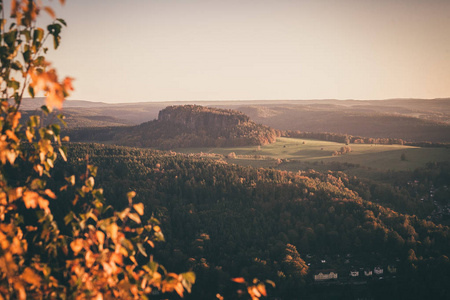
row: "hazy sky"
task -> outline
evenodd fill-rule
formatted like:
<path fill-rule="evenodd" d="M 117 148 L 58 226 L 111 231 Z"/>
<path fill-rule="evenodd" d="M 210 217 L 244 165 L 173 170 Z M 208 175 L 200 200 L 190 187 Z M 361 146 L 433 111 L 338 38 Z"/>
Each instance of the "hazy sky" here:
<path fill-rule="evenodd" d="M 112 102 L 174 100 L 277 99 L 380 99 L 402 97 L 433 98 L 450 96 L 450 0 L 211 0 L 67 0 L 66 5 L 58 10 L 58 15 L 67 21 L 69 27 L 63 31 L 61 48 L 50 56 L 60 74 L 74 76 L 76 89 L 71 99 Z"/>

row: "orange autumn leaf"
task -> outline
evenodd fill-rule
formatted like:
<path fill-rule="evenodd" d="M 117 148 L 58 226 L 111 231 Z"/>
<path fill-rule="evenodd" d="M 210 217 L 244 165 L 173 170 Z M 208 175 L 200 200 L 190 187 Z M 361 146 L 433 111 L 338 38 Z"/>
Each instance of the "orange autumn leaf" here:
<path fill-rule="evenodd" d="M 51 17 L 51 18 L 55 19 L 56 17 L 54 10 L 51 7 L 45 6 L 44 9 Z"/>
<path fill-rule="evenodd" d="M 21 300 L 26 300 L 26 291 L 24 287 L 20 281 L 15 281 L 14 284 L 14 288 L 18 293 L 18 299 Z"/>
<path fill-rule="evenodd" d="M 16 17 L 18 10 L 18 5 L 17 0 L 12 0 L 11 3 L 11 17 Z"/>
<path fill-rule="evenodd" d="M 101 249 L 103 245 L 105 240 L 105 234 L 101 231 L 96 231 L 96 237 L 98 241 L 98 242 L 101 247 Z"/>
<path fill-rule="evenodd" d="M 55 196 L 54 192 L 49 189 L 47 189 L 44 191 L 47 196 L 52 199 L 56 199 L 56 194 Z"/>
<path fill-rule="evenodd" d="M 248 287 L 247 289 L 249 294 L 252 298 L 253 299 L 257 299 L 262 296 L 261 295 L 261 294 L 256 287 L 252 286 L 254 287 Z"/>
<path fill-rule="evenodd" d="M 16 136 L 14 132 L 10 130 L 6 130 L 5 133 L 8 137 L 8 138 L 17 142 L 19 141 L 18 137 Z"/>
<path fill-rule="evenodd" d="M 246 282 L 244 278 L 240 277 L 236 278 L 232 278 L 231 280 L 237 283 L 244 283 Z"/>
<path fill-rule="evenodd" d="M 183 287 L 181 283 L 182 282 L 178 282 L 178 284 L 176 284 L 174 288 L 177 293 L 180 297 L 183 297 L 184 288 Z"/>
<path fill-rule="evenodd" d="M 63 81 L 63 87 L 66 92 L 68 91 L 72 91 L 74 90 L 73 85 L 72 83 L 74 79 L 70 77 L 66 77 Z"/>
<path fill-rule="evenodd" d="M 34 137 L 34 135 L 27 129 L 25 133 L 26 133 L 27 140 L 31 143 Z"/>
<path fill-rule="evenodd" d="M 267 294 L 265 286 L 263 283 L 259 283 L 256 287 L 261 294 L 261 295 L 266 296 L 267 296 Z"/>
<path fill-rule="evenodd" d="M 84 244 L 84 243 L 83 239 L 76 239 L 70 243 L 70 246 L 76 256 L 83 248 Z"/>
<path fill-rule="evenodd" d="M 134 204 L 133 207 L 138 214 L 142 216 L 144 213 L 144 207 L 143 203 L 137 203 L 139 204 Z"/>
<path fill-rule="evenodd" d="M 21 118 L 21 114 L 20 112 L 16 112 L 16 113 L 12 115 L 12 121 L 11 119 L 12 127 L 14 130 L 19 124 Z"/>
<path fill-rule="evenodd" d="M 40 197 L 38 193 L 33 191 L 25 191 L 23 195 L 23 200 L 26 208 L 36 208 L 38 204 L 38 198 Z"/>
<path fill-rule="evenodd" d="M 34 92 L 42 91 L 46 93 L 46 105 L 52 108 L 55 107 L 61 109 L 63 101 L 68 93 L 73 90 L 72 81 L 73 79 L 69 77 L 65 78 L 61 84 L 58 80 L 58 77 L 55 69 L 50 69 L 46 71 L 38 70 L 34 68 L 31 68 L 28 73 L 29 73 L 31 79 L 30 86 L 36 91 Z M 47 67 L 50 63 L 46 63 Z"/>
<path fill-rule="evenodd" d="M 35 273 L 31 268 L 27 267 L 24 271 L 21 276 L 24 281 L 28 283 L 37 287 L 40 287 L 41 283 L 41 279 L 40 276 Z"/>

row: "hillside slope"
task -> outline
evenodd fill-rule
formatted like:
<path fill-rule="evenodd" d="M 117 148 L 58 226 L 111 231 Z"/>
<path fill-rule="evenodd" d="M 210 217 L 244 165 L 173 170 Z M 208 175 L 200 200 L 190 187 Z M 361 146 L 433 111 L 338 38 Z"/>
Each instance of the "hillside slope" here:
<path fill-rule="evenodd" d="M 274 142 L 281 133 L 268 127 L 253 122 L 243 113 L 231 110 L 212 108 L 194 105 L 185 105 L 183 106 L 170 106 L 160 111 L 158 119 L 135 126 L 129 127 L 113 127 L 101 129 L 97 128 L 88 128 L 70 131 L 70 135 L 73 141 L 102 141 L 109 138 L 114 144 L 141 147 L 153 147 L 161 149 L 167 149 L 198 146 L 209 146 L 222 147 L 231 146 L 262 145 Z"/>
<path fill-rule="evenodd" d="M 353 189 L 356 180 L 338 172 L 317 173 L 313 171 L 301 174 L 271 170 L 240 167 L 184 155 L 140 149 L 107 146 L 72 144 L 69 151 L 70 163 L 56 166 L 54 180 L 64 180 L 64 176 L 82 172 L 86 167 L 82 159 L 89 153 L 89 162 L 99 166 L 97 181 L 104 188 L 107 201 L 118 209 L 127 205 L 126 194 L 131 190 L 137 191 L 137 201 L 141 201 L 162 223 L 167 242 L 156 249 L 157 255 L 167 267 L 174 270 L 192 268 L 199 278 L 189 299 L 212 299 L 217 292 L 226 295 L 237 288 L 230 285 L 230 278 L 235 277 L 270 279 L 276 282 L 277 288 L 272 295 L 283 299 L 316 298 L 312 274 L 317 270 L 333 268 L 339 273 L 339 296 L 347 299 L 360 298 L 362 288 L 366 297 L 377 299 L 418 299 L 425 298 L 444 299 L 450 295 L 447 282 L 450 271 L 450 229 L 410 215 L 403 214 L 364 199 Z M 374 275 L 354 286 L 349 277 L 350 268 L 373 268 L 379 266 L 386 268 L 394 264 L 397 269 L 395 275 L 386 271 L 383 281 Z M 337 297 L 332 286 L 320 286 L 321 299 Z M 63 193 L 58 199 L 59 209 L 67 209 Z"/>

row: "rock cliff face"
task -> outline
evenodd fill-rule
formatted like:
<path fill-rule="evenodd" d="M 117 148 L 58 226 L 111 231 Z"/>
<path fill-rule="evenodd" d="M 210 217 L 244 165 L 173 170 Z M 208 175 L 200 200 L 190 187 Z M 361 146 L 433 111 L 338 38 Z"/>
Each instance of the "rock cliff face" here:
<path fill-rule="evenodd" d="M 237 111 L 213 108 L 194 105 L 186 105 L 182 106 L 170 106 L 164 109 L 159 112 L 158 121 L 169 122 L 181 125 L 193 130 L 204 130 L 225 129 L 240 125 L 243 125 L 249 122 L 249 117 L 242 113 Z"/>
<path fill-rule="evenodd" d="M 139 147 L 152 147 L 162 149 L 170 149 L 192 147 L 225 147 L 238 146 L 261 145 L 275 142 L 280 132 L 264 125 L 254 123 L 244 114 L 237 111 L 204 107 L 196 105 L 188 105 L 184 106 L 170 106 L 160 111 L 158 119 L 140 124 L 136 126 L 108 128 L 90 131 L 89 136 L 83 135 L 83 141 L 90 140 L 112 140 L 114 144 Z M 71 133 L 73 137 L 77 140 L 76 133 Z"/>

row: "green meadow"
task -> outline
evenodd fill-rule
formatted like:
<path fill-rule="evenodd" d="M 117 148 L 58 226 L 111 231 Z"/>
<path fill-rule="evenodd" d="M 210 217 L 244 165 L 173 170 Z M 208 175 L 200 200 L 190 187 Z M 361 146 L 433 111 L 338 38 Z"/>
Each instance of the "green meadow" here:
<path fill-rule="evenodd" d="M 352 144 L 348 145 L 353 151 L 346 154 L 333 156 L 333 152 L 340 150 L 346 144 L 319 140 L 288 138 L 278 138 L 275 143 L 263 146 L 234 147 L 230 148 L 194 148 L 174 149 L 180 153 L 212 153 L 226 155 L 235 152 L 236 158 L 227 158 L 228 162 L 243 165 L 248 165 L 256 167 L 274 167 L 285 170 L 294 171 L 309 169 L 323 170 L 336 168 L 348 171 L 354 175 L 370 177 L 369 173 L 392 171 L 410 171 L 423 166 L 429 162 L 450 161 L 450 148 L 426 148 L 396 145 L 360 144 Z M 403 153 L 406 160 L 401 159 Z"/>

